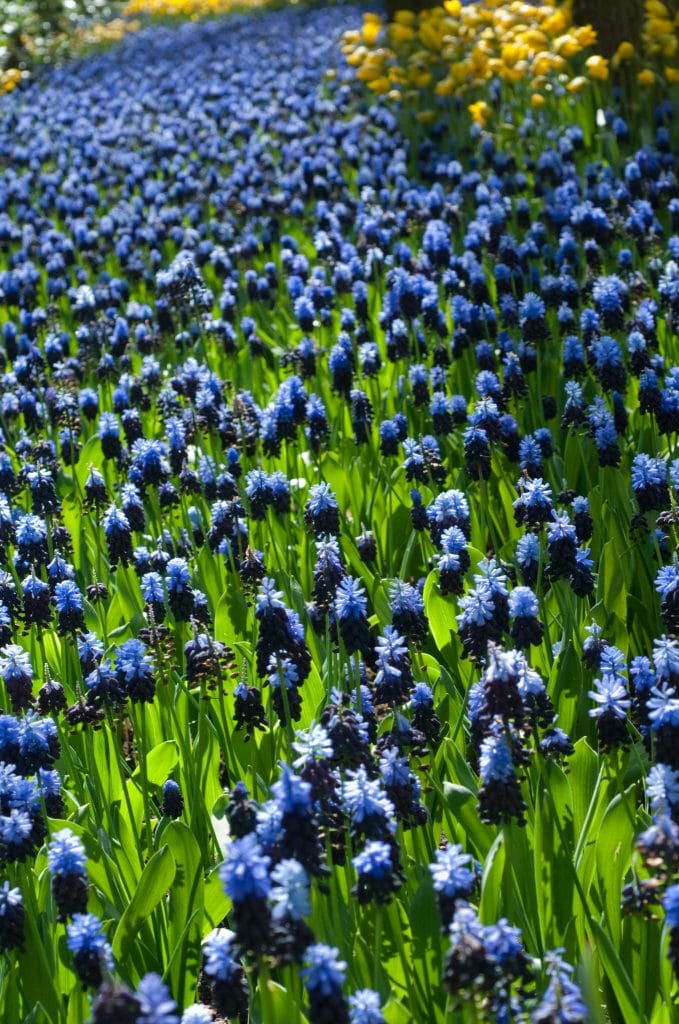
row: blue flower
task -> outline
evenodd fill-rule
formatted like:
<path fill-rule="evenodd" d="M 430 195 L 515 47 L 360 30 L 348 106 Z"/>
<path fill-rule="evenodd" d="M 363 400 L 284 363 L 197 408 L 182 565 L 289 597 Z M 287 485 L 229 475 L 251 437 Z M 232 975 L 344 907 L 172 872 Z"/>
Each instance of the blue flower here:
<path fill-rule="evenodd" d="M 47 850 L 48 867 L 51 875 L 57 877 L 72 874 L 85 875 L 86 852 L 81 840 L 69 829 L 63 829 L 53 835 Z"/>
<path fill-rule="evenodd" d="M 334 607 L 337 618 L 341 621 L 348 619 L 364 619 L 367 613 L 367 599 L 365 595 L 365 589 L 353 577 L 346 577 L 338 584 L 335 596 Z"/>
<path fill-rule="evenodd" d="M 654 815 L 664 815 L 671 814 L 674 806 L 679 806 L 679 772 L 665 764 L 657 764 L 652 767 L 647 777 L 646 784 L 646 790 L 651 806 Z"/>
<path fill-rule="evenodd" d="M 484 738 L 481 744 L 479 767 L 479 772 L 484 784 L 490 781 L 497 782 L 506 782 L 514 777 L 515 772 L 510 745 L 504 732 L 496 730 Z"/>
<path fill-rule="evenodd" d="M 179 1017 L 176 1011 L 176 1003 L 172 998 L 168 988 L 157 973 L 148 973 L 142 978 L 137 988 L 136 995 L 140 1005 L 140 1014 L 137 1019 L 138 1024 L 179 1024 Z"/>
<path fill-rule="evenodd" d="M 664 635 L 653 642 L 653 660 L 658 680 L 671 682 L 676 685 L 679 680 L 679 641 L 673 638 Z"/>
<path fill-rule="evenodd" d="M 429 709 L 433 707 L 433 694 L 429 685 L 423 682 L 417 682 L 411 691 L 410 706 L 414 709 Z"/>
<path fill-rule="evenodd" d="M 66 615 L 73 612 L 78 612 L 82 611 L 83 605 L 83 598 L 77 585 L 71 580 L 66 580 L 57 583 L 54 589 L 54 604 L 59 615 Z"/>
<path fill-rule="evenodd" d="M 599 718 L 606 713 L 624 721 L 631 704 L 624 682 L 617 675 L 606 674 L 602 678 L 594 680 L 594 690 L 588 692 L 588 696 L 598 705 L 589 711 L 589 715 L 594 718 Z"/>
<path fill-rule="evenodd" d="M 322 725 L 312 724 L 307 731 L 300 731 L 296 733 L 297 738 L 293 743 L 293 748 L 298 756 L 294 762 L 294 768 L 301 768 L 311 762 L 329 760 L 333 757 L 333 748 L 331 739 L 327 731 Z"/>
<path fill-rule="evenodd" d="M 241 969 L 241 965 L 234 955 L 234 935 L 223 928 L 217 928 L 203 941 L 204 972 L 211 977 L 223 981 L 228 981 L 237 972 Z"/>
<path fill-rule="evenodd" d="M 668 928 L 673 929 L 679 928 L 679 883 L 671 886 L 667 889 L 663 898 L 663 908 L 665 912 L 665 920 Z"/>
<path fill-rule="evenodd" d="M 151 571 L 142 575 L 140 583 L 140 587 L 143 600 L 150 604 L 165 605 L 165 595 L 163 579 L 159 572 Z"/>
<path fill-rule="evenodd" d="M 272 915 L 275 920 L 286 917 L 296 921 L 308 916 L 312 910 L 309 897 L 309 880 L 306 870 L 295 858 L 281 860 L 272 871 L 271 878 L 273 885 L 270 895 L 273 905 Z"/>
<path fill-rule="evenodd" d="M 167 563 L 166 570 L 168 592 L 173 593 L 182 593 L 190 588 L 190 575 L 188 566 L 185 560 L 181 558 L 173 558 Z"/>
<path fill-rule="evenodd" d="M 384 1017 L 382 1012 L 380 998 L 377 992 L 367 989 L 355 991 L 349 998 L 349 1018 L 350 1024 L 384 1024 Z"/>
<path fill-rule="evenodd" d="M 281 774 L 279 780 L 272 785 L 271 790 L 283 813 L 284 814 L 305 816 L 311 805 L 311 785 L 293 773 L 287 765 L 281 764 Z"/>
<path fill-rule="evenodd" d="M 647 700 L 647 707 L 651 724 L 654 731 L 658 731 L 667 726 L 673 729 L 679 728 L 679 699 L 675 691 L 658 686 L 651 690 L 652 695 Z"/>
<path fill-rule="evenodd" d="M 395 811 L 393 805 L 384 792 L 379 781 L 369 777 L 364 766 L 360 765 L 355 771 L 348 771 L 342 787 L 342 794 L 345 807 L 351 819 L 359 825 L 368 818 L 380 818 L 386 821 L 390 831 L 395 831 L 396 826 L 395 817 Z"/>
<path fill-rule="evenodd" d="M 33 677 L 33 672 L 29 653 L 17 644 L 10 644 L 0 650 L 0 673 L 6 685 L 31 684 Z"/>
<path fill-rule="evenodd" d="M 480 875 L 480 865 L 474 861 L 471 855 L 463 852 L 460 844 L 448 844 L 444 849 L 436 850 L 435 863 L 428 865 L 435 891 L 453 899 L 462 898 L 467 899 L 473 890 Z"/>
<path fill-rule="evenodd" d="M 369 841 L 363 850 L 352 859 L 352 863 L 359 876 L 366 876 L 374 880 L 380 880 L 391 875 L 393 869 L 392 856 L 392 847 L 387 843 L 379 841 Z"/>
<path fill-rule="evenodd" d="M 70 952 L 75 954 L 82 953 L 94 953 L 98 955 L 105 969 L 109 971 L 113 969 L 113 957 L 111 948 L 105 937 L 100 919 L 93 914 L 75 914 L 71 923 L 66 926 L 67 936 L 67 946 Z"/>
<path fill-rule="evenodd" d="M 305 965 L 300 972 L 309 993 L 325 997 L 329 997 L 335 994 L 341 987 L 346 977 L 346 963 L 340 960 L 338 950 L 333 947 L 319 943 L 310 945 L 305 951 L 304 956 Z"/>
<path fill-rule="evenodd" d="M 0 918 L 10 915 L 13 909 L 23 905 L 23 900 L 21 892 L 18 887 L 12 888 L 10 882 L 6 880 L 0 888 Z"/>
<path fill-rule="evenodd" d="M 509 610 L 512 617 L 532 618 L 537 617 L 539 610 L 539 606 L 537 598 L 531 589 L 527 587 L 515 587 L 509 595 Z"/>
<path fill-rule="evenodd" d="M 268 873 L 271 860 L 269 856 L 262 854 L 256 835 L 248 834 L 242 838 L 231 841 L 226 848 L 225 861 L 218 871 L 227 896 L 234 902 L 240 902 L 251 896 L 260 899 L 267 899 L 271 889 L 271 881 Z"/>

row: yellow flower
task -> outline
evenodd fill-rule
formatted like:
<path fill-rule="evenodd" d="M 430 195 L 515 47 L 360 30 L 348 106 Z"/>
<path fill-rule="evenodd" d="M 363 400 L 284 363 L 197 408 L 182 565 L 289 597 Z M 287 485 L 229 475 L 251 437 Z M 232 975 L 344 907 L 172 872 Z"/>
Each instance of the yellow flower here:
<path fill-rule="evenodd" d="M 413 69 L 410 75 L 410 82 L 419 89 L 427 88 L 433 82 L 433 77 L 431 73 L 423 69 Z"/>
<path fill-rule="evenodd" d="M 461 6 L 460 0 L 444 0 L 444 7 L 447 12 L 451 15 L 455 17 L 459 16 L 461 12 L 462 7 Z"/>
<path fill-rule="evenodd" d="M 536 109 L 543 107 L 546 101 L 544 95 L 536 92 L 531 95 L 531 106 Z"/>
<path fill-rule="evenodd" d="M 576 36 L 571 34 L 567 34 L 561 36 L 554 40 L 554 49 L 562 56 L 568 59 L 577 55 L 583 49 L 582 45 Z"/>
<path fill-rule="evenodd" d="M 581 92 L 588 84 L 588 80 L 583 76 L 577 76 L 567 83 L 566 90 L 573 94 Z"/>
<path fill-rule="evenodd" d="M 448 75 L 438 82 L 435 88 L 436 95 L 443 96 L 450 96 L 454 94 L 456 87 L 455 81 Z"/>
<path fill-rule="evenodd" d="M 526 57 L 528 53 L 528 47 L 520 45 L 516 43 L 509 43 L 502 46 L 500 54 L 501 59 L 507 67 L 512 67 L 520 60 Z"/>
<path fill-rule="evenodd" d="M 541 75 L 547 74 L 550 70 L 559 71 L 563 69 L 565 62 L 563 58 L 559 55 L 543 51 L 534 58 L 532 65 L 532 74 Z"/>
<path fill-rule="evenodd" d="M 397 24 L 413 26 L 416 20 L 416 16 L 414 12 L 409 10 L 398 10 L 394 15 L 394 20 Z"/>
<path fill-rule="evenodd" d="M 368 87 L 377 94 L 382 94 L 388 92 L 391 88 L 391 83 L 388 77 L 380 76 L 368 82 Z"/>
<path fill-rule="evenodd" d="M 491 113 L 491 109 L 485 101 L 480 100 L 467 106 L 474 122 L 482 127 L 484 127 Z"/>
<path fill-rule="evenodd" d="M 365 46 L 360 46 L 347 55 L 346 59 L 348 64 L 353 67 L 358 67 L 369 54 Z"/>
<path fill-rule="evenodd" d="M 19 83 L 22 77 L 22 72 L 17 68 L 9 68 L 4 72 L 0 72 L 0 93 L 7 93 L 13 90 Z"/>
<path fill-rule="evenodd" d="M 548 17 L 542 23 L 543 31 L 551 35 L 556 35 L 564 31 L 567 27 L 567 18 L 564 9 L 557 9 Z"/>
<path fill-rule="evenodd" d="M 375 42 L 378 37 L 382 27 L 382 22 L 378 15 L 365 13 L 364 18 L 364 23 L 362 33 L 365 44 L 370 45 Z"/>
<path fill-rule="evenodd" d="M 611 64 L 613 68 L 618 68 L 621 64 L 630 61 L 635 53 L 635 49 L 632 43 L 626 41 L 622 41 L 611 58 Z"/>
<path fill-rule="evenodd" d="M 597 40 L 597 31 L 590 25 L 585 25 L 575 29 L 573 33 L 583 49 L 595 44 Z"/>
<path fill-rule="evenodd" d="M 664 70 L 665 77 L 668 82 L 672 84 L 676 84 L 679 83 L 679 69 L 671 66 L 666 66 Z"/>
<path fill-rule="evenodd" d="M 645 87 L 651 86 L 655 83 L 656 79 L 654 72 L 650 69 L 646 68 L 639 72 L 636 77 L 639 84 Z"/>
<path fill-rule="evenodd" d="M 392 22 L 389 26 L 388 33 L 390 41 L 395 44 L 407 42 L 411 40 L 415 37 L 414 29 L 410 26 L 396 22 Z"/>
<path fill-rule="evenodd" d="M 416 118 L 419 123 L 427 124 L 433 121 L 435 117 L 435 112 L 430 110 L 419 111 L 416 115 Z"/>
<path fill-rule="evenodd" d="M 420 25 L 419 32 L 419 38 L 428 48 L 436 52 L 440 51 L 443 41 L 442 36 L 438 31 L 436 27 L 430 24 L 426 23 Z"/>
<path fill-rule="evenodd" d="M 589 73 L 590 77 L 602 81 L 607 80 L 609 75 L 608 60 L 599 54 L 590 56 L 586 61 L 585 65 Z"/>
<path fill-rule="evenodd" d="M 647 17 L 666 18 L 670 16 L 667 8 L 660 0 L 646 0 L 645 7 Z"/>

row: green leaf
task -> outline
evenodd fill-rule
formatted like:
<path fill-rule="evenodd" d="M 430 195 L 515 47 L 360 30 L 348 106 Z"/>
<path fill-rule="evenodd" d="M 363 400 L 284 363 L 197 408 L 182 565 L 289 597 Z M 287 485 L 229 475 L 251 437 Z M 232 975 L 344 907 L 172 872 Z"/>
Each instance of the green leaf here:
<path fill-rule="evenodd" d="M 146 764 L 149 783 L 155 786 L 162 786 L 171 774 L 179 759 L 178 744 L 173 740 L 166 740 L 153 748 L 148 754 Z M 133 773 L 134 780 L 139 783 L 141 772 L 139 765 Z"/>
<path fill-rule="evenodd" d="M 127 958 L 137 938 L 139 930 L 151 915 L 172 885 L 176 872 L 176 864 L 169 846 L 164 847 L 155 853 L 145 866 L 136 889 L 129 904 L 121 917 L 113 937 L 112 945 L 114 956 L 120 961 Z"/>
<path fill-rule="evenodd" d="M 200 948 L 204 907 L 204 887 L 201 850 L 187 825 L 178 821 L 169 824 L 163 834 L 163 839 L 172 853 L 176 866 L 176 875 L 170 891 L 168 912 L 169 920 L 169 936 L 172 959 L 170 967 L 171 988 L 180 1005 L 184 1005 L 188 1000 L 190 991 L 195 984 L 200 964 Z"/>
<path fill-rule="evenodd" d="M 211 928 L 217 927 L 221 925 L 230 907 L 230 902 L 224 892 L 222 883 L 217 867 L 209 874 L 204 886 L 204 904 L 205 916 Z M 203 929 L 205 933 L 211 929 Z"/>
<path fill-rule="evenodd" d="M 501 892 L 505 860 L 504 835 L 499 833 L 489 851 L 484 862 L 481 884 L 481 897 L 479 911 L 482 920 L 487 921 L 495 920 L 500 916 L 501 900 Z"/>
<path fill-rule="evenodd" d="M 608 619 L 606 636 L 612 633 L 611 639 L 625 654 L 628 648 L 627 615 L 627 593 L 622 568 L 621 555 L 617 541 L 612 539 L 605 542 L 600 558 L 597 597 L 602 603 Z"/>
<path fill-rule="evenodd" d="M 598 886 L 602 899 L 612 940 L 618 948 L 621 940 L 621 914 L 620 897 L 624 876 L 631 862 L 632 848 L 634 833 L 634 813 L 629 798 L 633 788 L 626 794 L 617 796 L 611 801 L 606 810 L 597 833 L 596 855 Z"/>
<path fill-rule="evenodd" d="M 455 625 L 455 620 L 453 609 L 441 594 L 438 585 L 436 573 L 432 572 L 427 577 L 424 588 L 423 598 L 430 628 L 438 649 L 442 652 L 451 645 L 451 631 Z"/>
<path fill-rule="evenodd" d="M 631 981 L 610 938 L 598 921 L 592 920 L 592 926 L 597 943 L 599 955 L 605 970 L 607 978 L 613 990 L 624 1021 L 629 1022 L 646 1022 L 646 1017 L 642 1013 L 638 998 Z"/>

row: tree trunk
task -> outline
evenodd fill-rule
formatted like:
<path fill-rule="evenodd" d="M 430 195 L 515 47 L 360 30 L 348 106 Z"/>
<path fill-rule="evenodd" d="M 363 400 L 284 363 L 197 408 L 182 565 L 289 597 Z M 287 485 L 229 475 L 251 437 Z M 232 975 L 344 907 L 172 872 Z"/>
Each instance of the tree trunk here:
<path fill-rule="evenodd" d="M 598 34 L 598 51 L 607 57 L 612 56 L 621 42 L 626 41 L 631 42 L 635 47 L 639 45 L 644 18 L 644 0 L 575 0 L 573 11 L 575 21 L 580 24 L 592 24 Z M 679 8 L 679 0 L 663 0 L 671 15 L 675 14 Z"/>

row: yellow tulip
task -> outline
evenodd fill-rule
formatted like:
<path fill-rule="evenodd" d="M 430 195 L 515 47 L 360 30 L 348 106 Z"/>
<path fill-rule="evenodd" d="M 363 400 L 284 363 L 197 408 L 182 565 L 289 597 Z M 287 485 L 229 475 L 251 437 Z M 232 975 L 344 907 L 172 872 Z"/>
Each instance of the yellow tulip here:
<path fill-rule="evenodd" d="M 566 88 L 570 93 L 575 94 L 581 92 L 588 84 L 588 80 L 583 76 L 577 76 L 566 84 Z"/>
<path fill-rule="evenodd" d="M 577 55 L 582 49 L 582 45 L 576 36 L 569 34 L 561 36 L 554 40 L 554 49 L 562 56 L 569 59 Z"/>
<path fill-rule="evenodd" d="M 531 95 L 531 106 L 536 109 L 543 107 L 546 101 L 544 95 L 536 92 Z"/>
<path fill-rule="evenodd" d="M 467 106 L 474 122 L 482 127 L 484 127 L 491 113 L 491 109 L 485 101 L 480 100 Z"/>
<path fill-rule="evenodd" d="M 585 25 L 575 29 L 573 33 L 582 47 L 585 48 L 592 46 L 597 42 L 597 31 L 590 25 Z"/>
<path fill-rule="evenodd" d="M 666 18 L 670 16 L 667 7 L 659 0 L 646 0 L 645 5 L 646 17 Z"/>
<path fill-rule="evenodd" d="M 0 71 L 0 93 L 7 93 L 13 90 L 19 83 L 22 77 L 22 72 L 17 68 L 9 68 L 4 73 Z"/>
<path fill-rule="evenodd" d="M 391 83 L 388 77 L 380 76 L 367 83 L 369 89 L 377 94 L 383 94 L 391 89 Z"/>
<path fill-rule="evenodd" d="M 353 52 L 347 55 L 346 59 L 348 64 L 353 67 L 358 67 L 368 55 L 368 52 L 364 45 L 356 48 Z"/>
<path fill-rule="evenodd" d="M 675 67 L 667 66 L 664 69 L 664 74 L 667 81 L 672 84 L 676 84 L 679 83 L 679 69 Z"/>
<path fill-rule="evenodd" d="M 548 34 L 555 36 L 560 33 L 564 32 L 567 27 L 567 20 L 566 15 L 562 9 L 557 9 L 542 22 L 542 30 Z"/>
<path fill-rule="evenodd" d="M 357 76 L 360 81 L 369 82 L 374 80 L 382 76 L 383 72 L 382 61 L 367 61 L 357 70 Z"/>
<path fill-rule="evenodd" d="M 399 10 L 394 15 L 394 21 L 398 24 L 411 26 L 415 24 L 416 16 L 414 12 L 409 10 Z"/>
<path fill-rule="evenodd" d="M 461 12 L 462 6 L 459 0 L 445 0 L 444 5 L 445 10 L 451 15 L 455 17 L 459 16 Z"/>
<path fill-rule="evenodd" d="M 388 28 L 388 33 L 390 41 L 396 45 L 397 44 L 408 42 L 416 36 L 414 30 L 411 26 L 403 25 L 392 21 Z"/>
<path fill-rule="evenodd" d="M 364 41 L 368 45 L 372 45 L 379 36 L 382 26 L 381 20 L 378 16 L 366 14 L 364 17 L 364 23 L 362 33 Z"/>
<path fill-rule="evenodd" d="M 589 73 L 590 77 L 602 81 L 607 80 L 609 75 L 608 60 L 601 55 L 597 54 L 591 56 L 586 60 L 585 65 Z"/>
<path fill-rule="evenodd" d="M 622 41 L 611 58 L 611 63 L 614 68 L 617 68 L 621 63 L 629 61 L 634 55 L 635 49 L 632 43 L 626 41 Z"/>
<path fill-rule="evenodd" d="M 500 56 L 502 61 L 509 67 L 513 66 L 515 64 L 526 55 L 526 48 L 513 43 L 511 44 L 506 44 L 501 47 Z"/>
<path fill-rule="evenodd" d="M 436 52 L 440 51 L 443 41 L 442 36 L 438 31 L 435 26 L 427 23 L 420 25 L 419 32 L 419 38 L 428 48 Z"/>
<path fill-rule="evenodd" d="M 656 80 L 655 72 L 647 68 L 639 72 L 636 77 L 639 84 L 645 87 L 653 86 Z"/>

